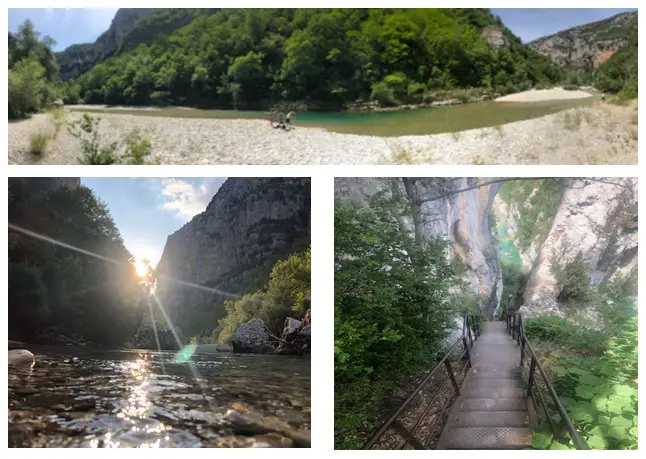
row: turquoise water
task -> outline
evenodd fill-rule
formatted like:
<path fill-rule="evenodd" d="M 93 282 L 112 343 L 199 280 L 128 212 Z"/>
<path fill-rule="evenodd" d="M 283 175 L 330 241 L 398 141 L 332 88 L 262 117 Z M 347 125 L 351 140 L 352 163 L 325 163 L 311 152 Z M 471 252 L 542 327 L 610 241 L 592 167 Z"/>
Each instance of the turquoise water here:
<path fill-rule="evenodd" d="M 293 123 L 295 127 L 317 127 L 337 132 L 363 135 L 388 136 L 422 135 L 461 131 L 471 129 L 497 126 L 508 123 L 539 117 L 570 108 L 589 105 L 597 99 L 593 97 L 587 99 L 522 103 L 495 102 L 491 101 L 443 107 L 377 112 L 309 112 L 297 113 Z M 268 113 L 260 111 L 211 110 L 173 108 L 132 110 L 115 108 L 104 109 L 82 109 L 87 112 L 125 114 L 151 116 L 230 119 L 257 119 L 268 120 Z"/>
<path fill-rule="evenodd" d="M 508 230 L 508 226 L 505 224 L 499 224 L 498 227 L 498 232 L 500 244 L 500 254 L 501 262 L 509 264 L 519 265 L 523 262 L 521 262 L 520 254 L 518 248 L 514 244 L 509 234 Z"/>

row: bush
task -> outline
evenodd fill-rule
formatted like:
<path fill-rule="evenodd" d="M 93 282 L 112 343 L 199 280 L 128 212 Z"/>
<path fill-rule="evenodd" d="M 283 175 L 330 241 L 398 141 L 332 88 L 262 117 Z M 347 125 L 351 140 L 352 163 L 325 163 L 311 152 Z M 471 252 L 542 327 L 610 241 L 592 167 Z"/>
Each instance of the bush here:
<path fill-rule="evenodd" d="M 384 82 L 380 82 L 372 85 L 371 100 L 378 102 L 381 106 L 396 106 L 400 104 L 400 101 L 396 97 L 392 88 L 388 87 Z"/>
<path fill-rule="evenodd" d="M 23 118 L 28 115 L 38 112 L 45 104 L 44 93 L 47 83 L 44 76 L 45 70 L 36 59 L 31 58 L 27 58 L 15 64 L 13 68 L 8 70 L 8 115 L 10 119 Z"/>
<path fill-rule="evenodd" d="M 137 129 L 134 129 L 126 138 L 126 146 L 122 161 L 128 164 L 138 165 L 142 165 L 146 164 L 146 158 L 151 155 L 151 143 L 149 139 L 142 137 Z"/>
<path fill-rule="evenodd" d="M 437 353 L 442 350 L 445 330 L 450 329 L 457 314 L 450 290 L 459 282 L 446 258 L 446 242 L 438 238 L 416 245 L 397 225 L 398 218 L 406 215 L 405 203 L 376 196 L 360 209 L 355 205 L 338 203 L 335 208 L 335 307 L 334 311 L 335 329 L 334 348 L 335 370 L 335 444 L 337 448 L 348 449 L 358 448 L 366 439 L 366 429 L 373 426 L 384 407 L 384 399 L 398 382 L 415 374 L 433 362 Z M 460 298 L 461 308 L 476 307 L 473 303 Z"/>
<path fill-rule="evenodd" d="M 573 84 L 567 84 L 562 86 L 564 90 L 572 91 L 577 90 L 579 89 L 579 85 Z"/>
<path fill-rule="evenodd" d="M 41 155 L 45 150 L 48 144 L 51 139 L 51 134 L 47 133 L 38 133 L 30 136 L 30 152 L 36 154 Z"/>
<path fill-rule="evenodd" d="M 100 117 L 93 117 L 85 112 L 81 118 L 71 123 L 68 128 L 70 134 L 81 141 L 82 155 L 79 159 L 81 164 L 90 165 L 108 165 L 115 164 L 117 161 L 115 154 L 117 146 L 117 142 L 113 142 L 107 145 L 103 145 L 99 136 L 98 128 L 100 121 Z"/>
<path fill-rule="evenodd" d="M 161 106 L 165 106 L 172 105 L 172 96 L 170 91 L 155 91 L 151 93 L 150 97 L 152 105 Z"/>
<path fill-rule="evenodd" d="M 425 85 L 423 83 L 411 82 L 408 86 L 407 92 L 408 100 L 418 104 L 423 102 L 426 89 Z"/>
<path fill-rule="evenodd" d="M 571 300 L 579 302 L 587 302 L 594 298 L 594 292 L 588 274 L 587 268 L 583 258 L 583 253 L 579 252 L 575 258 L 563 266 L 553 265 L 553 269 L 560 291 L 558 296 L 558 300 L 563 302 Z"/>

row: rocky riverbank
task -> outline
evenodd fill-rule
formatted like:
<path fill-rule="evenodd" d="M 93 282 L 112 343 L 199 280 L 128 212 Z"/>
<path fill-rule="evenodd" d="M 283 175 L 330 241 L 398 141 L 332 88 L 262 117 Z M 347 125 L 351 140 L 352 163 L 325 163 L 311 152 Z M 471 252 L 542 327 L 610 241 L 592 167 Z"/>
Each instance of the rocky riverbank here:
<path fill-rule="evenodd" d="M 125 138 L 134 128 L 151 141 L 153 153 L 161 164 L 337 164 L 637 164 L 637 105 L 635 101 L 626 107 L 601 103 L 589 107 L 572 109 L 538 118 L 487 128 L 424 136 L 382 137 L 341 134 L 318 128 L 297 128 L 288 132 L 270 128 L 268 121 L 183 118 L 115 114 L 103 113 L 99 131 L 106 142 Z M 79 142 L 63 128 L 41 156 L 29 153 L 29 136 L 51 128 L 51 122 L 46 115 L 37 115 L 28 120 L 10 123 L 8 131 L 9 164 L 77 164 L 81 152 Z M 67 113 L 68 120 L 79 117 L 80 113 Z"/>

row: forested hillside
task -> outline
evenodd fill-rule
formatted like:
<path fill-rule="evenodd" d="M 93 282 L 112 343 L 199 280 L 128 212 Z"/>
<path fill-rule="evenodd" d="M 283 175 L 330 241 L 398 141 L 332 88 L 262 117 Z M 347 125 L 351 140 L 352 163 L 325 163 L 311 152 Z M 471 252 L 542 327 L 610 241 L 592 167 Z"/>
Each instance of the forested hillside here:
<path fill-rule="evenodd" d="M 170 104 L 250 108 L 266 106 L 278 101 L 297 101 L 314 108 L 337 107 L 349 102 L 371 98 L 389 106 L 406 101 L 422 101 L 434 91 L 458 88 L 490 88 L 502 94 L 557 81 L 562 73 L 545 58 L 522 44 L 498 19 L 485 9 L 228 9 L 198 16 L 191 23 L 167 36 L 162 35 L 166 30 L 153 20 L 164 13 L 156 12 L 139 21 L 138 36 L 154 36 L 143 23 L 160 32 L 152 43 L 139 45 L 135 50 L 122 53 L 94 67 L 68 87 L 67 102 L 122 104 Z"/>
<path fill-rule="evenodd" d="M 98 200 L 90 189 L 80 185 L 78 179 L 9 178 L 8 219 L 11 224 L 116 261 L 112 263 L 68 249 L 14 230 L 9 230 L 8 273 L 9 300 L 8 307 L 9 338 L 32 342 L 60 342 L 61 336 L 78 341 L 90 340 L 95 343 L 113 346 L 122 345 L 133 336 L 146 307 L 140 304 L 146 293 L 129 261 L 132 257 L 126 248 L 105 204 Z"/>

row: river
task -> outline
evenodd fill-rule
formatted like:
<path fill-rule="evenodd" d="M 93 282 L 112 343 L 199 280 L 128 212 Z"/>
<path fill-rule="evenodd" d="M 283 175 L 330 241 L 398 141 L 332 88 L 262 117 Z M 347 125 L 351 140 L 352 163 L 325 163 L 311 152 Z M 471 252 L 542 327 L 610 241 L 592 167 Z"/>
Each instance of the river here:
<path fill-rule="evenodd" d="M 243 355 L 227 353 L 193 354 L 186 363 L 171 352 L 98 350 L 79 347 L 29 346 L 37 361 L 33 369 L 23 371 L 9 370 L 9 446 L 20 447 L 240 447 L 309 446 L 311 415 L 310 379 L 310 357 Z"/>
<path fill-rule="evenodd" d="M 367 112 L 298 112 L 294 120 L 294 126 L 316 127 L 342 133 L 388 137 L 412 135 L 427 135 L 503 125 L 509 123 L 539 117 L 570 108 L 589 105 L 598 99 L 596 96 L 584 99 L 558 100 L 535 102 L 501 102 L 489 101 L 451 106 L 406 110 Z M 103 108 L 84 106 L 80 109 L 70 105 L 69 109 L 95 113 L 106 113 L 185 118 L 246 119 L 256 119 L 267 120 L 267 112 L 257 111 L 209 110 L 178 108 L 144 109 L 111 107 Z"/>

